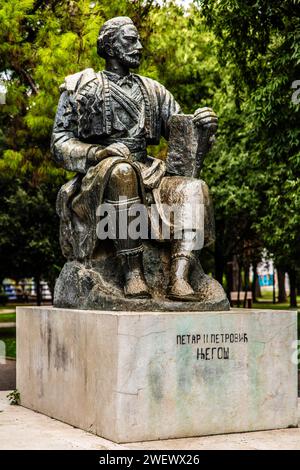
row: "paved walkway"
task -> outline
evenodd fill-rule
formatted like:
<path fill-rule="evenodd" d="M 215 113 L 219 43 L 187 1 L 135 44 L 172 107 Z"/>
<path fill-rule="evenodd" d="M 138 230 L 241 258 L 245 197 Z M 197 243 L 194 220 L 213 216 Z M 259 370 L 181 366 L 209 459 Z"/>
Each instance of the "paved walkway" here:
<path fill-rule="evenodd" d="M 116 444 L 45 416 L 19 406 L 10 406 L 6 397 L 8 392 L 0 392 L 0 450 L 16 449 L 70 450 L 88 449 L 101 450 L 131 450 L 135 449 L 144 450 L 158 449 L 167 450 L 215 450 L 219 449 L 234 450 L 263 450 L 267 449 L 282 450 L 300 450 L 300 428 L 226 435 L 212 436 L 198 438 L 178 439 L 134 443 L 130 444 Z"/>
<path fill-rule="evenodd" d="M 16 323 L 14 322 L 0 322 L 0 329 L 12 328 L 16 327 Z"/>

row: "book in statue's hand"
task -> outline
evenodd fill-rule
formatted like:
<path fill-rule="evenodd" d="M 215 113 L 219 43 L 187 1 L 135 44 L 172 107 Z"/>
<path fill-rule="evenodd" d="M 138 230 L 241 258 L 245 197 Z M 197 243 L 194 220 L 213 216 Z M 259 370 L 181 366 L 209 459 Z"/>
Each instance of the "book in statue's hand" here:
<path fill-rule="evenodd" d="M 193 177 L 199 177 L 205 155 L 207 154 L 210 148 L 210 140 L 214 132 L 211 127 L 200 126 L 196 126 L 193 121 L 193 115 L 176 114 L 171 117 L 169 123 L 170 130 L 168 152 L 166 163 L 167 172 L 173 175 Z"/>

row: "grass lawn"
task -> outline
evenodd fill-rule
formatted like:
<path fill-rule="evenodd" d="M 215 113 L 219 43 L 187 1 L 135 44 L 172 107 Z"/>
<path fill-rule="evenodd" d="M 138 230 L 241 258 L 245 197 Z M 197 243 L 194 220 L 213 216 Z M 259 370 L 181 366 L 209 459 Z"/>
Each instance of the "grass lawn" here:
<path fill-rule="evenodd" d="M 14 328 L 8 328 L 4 330 L 0 330 L 0 341 L 4 341 L 6 350 L 5 353 L 6 356 L 15 358 L 16 356 L 16 329 Z"/>
<path fill-rule="evenodd" d="M 11 313 L 7 314 L 0 314 L 0 323 L 11 322 L 15 322 L 16 320 L 16 314 L 14 313 Z"/>
<path fill-rule="evenodd" d="M 16 358 L 16 328 L 6 328 L 0 330 L 0 341 L 4 341 L 5 345 L 5 352 L 6 356 Z M 0 306 L 0 323 L 11 323 L 16 321 L 15 305 L 9 304 Z M 4 311 L 8 311 L 11 313 L 1 313 L 4 309 Z"/>
<path fill-rule="evenodd" d="M 262 297 L 259 298 L 257 303 L 254 303 L 253 306 L 255 308 L 264 308 L 277 309 L 281 309 L 285 310 L 286 309 L 290 309 L 289 304 L 289 299 L 284 303 L 277 303 L 273 304 L 273 292 L 271 291 L 264 291 Z M 297 303 L 300 310 L 300 295 L 298 296 L 297 297 Z M 277 297 L 277 292 L 276 295 Z"/>
<path fill-rule="evenodd" d="M 6 356 L 16 358 L 16 328 L 6 328 L 4 329 L 0 329 L 0 341 L 4 341 L 5 345 L 5 352 Z M 0 323 L 12 323 L 16 321 L 15 305 L 8 304 L 4 306 L 0 306 L 0 319 Z M 4 311 L 9 311 L 9 313 L 1 313 L 4 309 Z"/>
<path fill-rule="evenodd" d="M 17 304 L 12 304 L 8 303 L 5 305 L 0 305 L 0 312 L 1 314 L 1 310 L 9 310 L 13 312 L 17 309 L 16 308 Z"/>
<path fill-rule="evenodd" d="M 282 310 L 296 310 L 296 307 L 291 308 L 290 306 L 289 308 L 289 303 L 279 303 L 273 304 L 272 302 L 266 301 L 264 300 L 266 299 L 261 298 L 261 301 L 259 298 L 259 301 L 255 303 L 253 303 L 253 308 L 263 309 Z M 298 308 L 300 311 L 300 298 L 298 301 Z"/>

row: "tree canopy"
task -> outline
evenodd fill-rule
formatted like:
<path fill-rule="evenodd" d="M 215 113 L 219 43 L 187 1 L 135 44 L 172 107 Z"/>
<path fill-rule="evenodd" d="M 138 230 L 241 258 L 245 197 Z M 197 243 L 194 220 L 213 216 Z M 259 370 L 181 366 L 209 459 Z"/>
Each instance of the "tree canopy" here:
<path fill-rule="evenodd" d="M 216 187 L 217 194 L 225 200 L 226 209 L 235 212 L 227 203 L 230 199 L 228 191 L 232 192 L 236 204 L 244 207 L 249 216 L 246 230 L 255 235 L 274 257 L 275 262 L 290 273 L 290 279 L 294 277 L 299 266 L 300 190 L 300 105 L 292 99 L 294 83 L 300 75 L 300 15 L 299 2 L 295 0 L 276 1 L 223 1 L 203 0 L 202 7 L 208 26 L 216 36 L 219 65 L 228 71 L 227 81 L 222 82 L 225 98 L 220 109 L 220 117 L 224 118 L 218 150 L 218 163 L 229 154 L 229 165 L 238 165 L 237 172 L 222 173 L 222 165 L 217 164 L 213 168 L 214 173 L 221 172 L 222 177 L 230 180 L 225 185 L 226 197 L 220 187 Z M 233 187 L 229 184 L 234 178 Z"/>

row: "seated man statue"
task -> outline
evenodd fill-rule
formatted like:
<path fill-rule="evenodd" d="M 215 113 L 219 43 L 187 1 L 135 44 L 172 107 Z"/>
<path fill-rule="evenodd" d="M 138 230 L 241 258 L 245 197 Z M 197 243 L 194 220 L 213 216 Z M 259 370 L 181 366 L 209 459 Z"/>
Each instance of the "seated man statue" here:
<path fill-rule="evenodd" d="M 198 259 L 198 279 L 193 287 L 190 280 L 191 266 L 195 260 L 195 254 L 213 240 L 213 215 L 207 187 L 194 173 L 188 176 L 169 171 L 168 162 L 147 155 L 147 146 L 159 144 L 161 136 L 171 141 L 170 135 L 183 132 L 175 123 L 171 131 L 172 118 L 182 116 L 179 105 L 169 91 L 156 81 L 129 72 L 140 65 L 142 47 L 138 31 L 129 17 L 116 17 L 106 22 L 100 30 L 97 45 L 98 54 L 106 60 L 106 67 L 104 71 L 97 72 L 90 68 L 67 77 L 62 87 L 52 137 L 51 147 L 56 163 L 77 175 L 62 187 L 58 195 L 57 208 L 60 219 L 60 238 L 63 254 L 68 260 L 57 281 L 54 305 L 61 307 L 90 308 L 104 308 L 108 305 L 119 306 L 115 296 L 138 303 L 141 298 L 143 308 L 150 308 L 157 292 L 148 286 L 148 280 L 144 270 L 143 251 L 152 243 L 141 236 L 119 235 L 121 227 L 117 227 L 112 241 L 114 265 L 110 262 L 97 267 L 99 248 L 105 246 L 97 230 L 100 218 L 99 209 L 102 204 L 113 209 L 117 225 L 132 220 L 133 206 L 142 205 L 148 209 L 154 204 L 159 218 L 169 229 L 169 239 L 160 232 L 155 241 L 155 250 L 163 250 L 162 245 L 168 247 L 169 265 L 161 269 L 164 275 L 169 274 L 165 290 L 161 285 L 160 297 L 165 300 L 170 308 L 170 303 L 191 304 L 199 305 L 209 299 L 209 308 L 228 309 L 228 303 L 224 291 L 216 281 L 204 274 Z M 189 118 L 195 129 L 210 129 L 208 149 L 217 129 L 217 117 L 210 108 L 200 108 Z M 179 219 L 167 219 L 165 211 L 166 206 L 179 208 Z M 122 274 L 121 290 L 116 290 L 112 271 L 119 269 Z M 151 226 L 154 212 L 149 210 L 149 219 Z M 199 217 L 189 217 L 194 208 Z M 133 305 L 125 302 L 121 307 L 126 309 Z M 114 296 L 114 302 L 108 304 L 107 299 Z M 93 299 L 86 302 L 92 290 Z M 105 280 L 105 269 L 110 277 Z M 77 286 L 79 276 L 82 286 Z M 76 292 L 76 288 L 81 289 L 81 294 Z M 146 263 L 152 263 L 151 256 Z M 70 291 L 74 293 L 70 301 Z"/>

